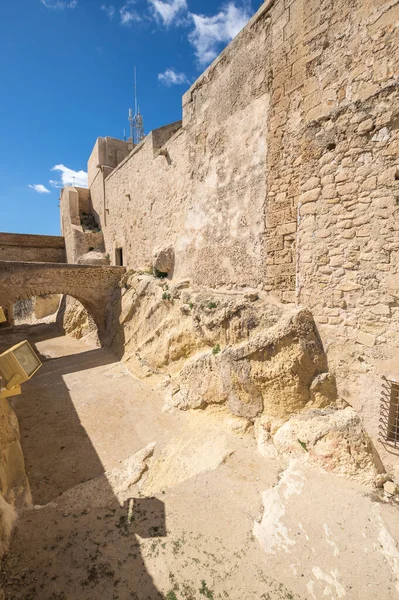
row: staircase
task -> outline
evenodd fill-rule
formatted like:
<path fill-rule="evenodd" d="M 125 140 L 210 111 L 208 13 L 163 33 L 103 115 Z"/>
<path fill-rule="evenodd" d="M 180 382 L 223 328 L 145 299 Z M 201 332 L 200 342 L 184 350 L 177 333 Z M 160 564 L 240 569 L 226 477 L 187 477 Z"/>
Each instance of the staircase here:
<path fill-rule="evenodd" d="M 95 220 L 94 216 L 91 214 L 89 214 L 82 212 L 80 216 L 81 221 L 81 225 L 83 229 L 84 232 L 93 233 L 101 232 L 101 230 Z"/>

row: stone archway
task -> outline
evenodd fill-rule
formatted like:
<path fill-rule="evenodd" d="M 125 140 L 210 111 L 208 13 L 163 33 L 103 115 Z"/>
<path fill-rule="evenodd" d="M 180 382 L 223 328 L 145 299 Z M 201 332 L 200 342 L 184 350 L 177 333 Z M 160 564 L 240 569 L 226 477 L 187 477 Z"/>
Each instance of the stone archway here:
<path fill-rule="evenodd" d="M 96 266 L 67 264 L 0 261 L 0 306 L 4 306 L 8 311 L 10 321 L 12 321 L 12 307 L 15 301 L 31 297 L 47 294 L 59 294 L 72 296 L 78 300 L 93 318 L 96 324 L 100 339 L 104 340 L 109 314 L 109 309 L 121 278 L 125 272 L 124 267 Z"/>

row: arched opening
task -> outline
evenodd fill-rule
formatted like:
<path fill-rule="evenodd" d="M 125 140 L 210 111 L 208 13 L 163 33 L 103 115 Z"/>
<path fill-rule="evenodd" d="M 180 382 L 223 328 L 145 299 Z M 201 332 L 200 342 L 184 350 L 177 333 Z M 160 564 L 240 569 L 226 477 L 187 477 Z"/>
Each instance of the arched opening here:
<path fill-rule="evenodd" d="M 93 317 L 89 311 L 80 301 L 70 295 L 61 297 L 60 305 L 57 314 L 57 322 L 64 335 L 81 340 L 87 344 L 99 347 L 101 346 L 97 326 Z"/>
<path fill-rule="evenodd" d="M 13 316 L 6 325 L 10 326 L 19 331 L 21 336 L 27 334 L 41 337 L 48 336 L 72 338 L 85 342 L 82 351 L 88 346 L 93 348 L 101 346 L 97 325 L 88 307 L 72 296 L 60 294 L 41 294 L 16 300 L 8 305 L 8 314 Z"/>

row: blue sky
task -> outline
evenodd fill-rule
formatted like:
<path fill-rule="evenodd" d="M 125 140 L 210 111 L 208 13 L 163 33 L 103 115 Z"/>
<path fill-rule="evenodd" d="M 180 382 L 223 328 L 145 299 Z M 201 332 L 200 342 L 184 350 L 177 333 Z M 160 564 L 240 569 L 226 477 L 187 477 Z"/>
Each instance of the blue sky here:
<path fill-rule="evenodd" d="M 128 129 L 127 116 L 128 108 L 133 106 L 133 71 L 137 64 L 140 107 L 146 131 L 181 118 L 181 96 L 262 4 L 262 0 L 110 0 L 15 0 L 2 3 L 0 29 L 0 91 L 0 175 L 1 197 L 0 231 L 59 235 L 59 187 L 63 184 L 84 184 L 87 159 L 98 136 L 123 137 L 123 129 Z"/>

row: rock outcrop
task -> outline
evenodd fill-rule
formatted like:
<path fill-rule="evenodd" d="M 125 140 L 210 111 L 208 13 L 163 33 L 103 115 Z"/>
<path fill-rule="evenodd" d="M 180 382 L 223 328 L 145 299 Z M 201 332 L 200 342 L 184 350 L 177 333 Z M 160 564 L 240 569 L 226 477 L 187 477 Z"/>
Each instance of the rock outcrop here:
<path fill-rule="evenodd" d="M 286 417 L 308 405 L 317 406 L 326 406 L 336 398 L 332 390 L 327 390 L 328 395 L 312 393 L 311 388 L 315 378 L 327 370 L 326 358 L 311 315 L 308 310 L 297 310 L 293 309 L 282 315 L 276 325 L 267 330 L 259 332 L 252 338 L 236 346 L 229 346 L 216 354 L 212 351 L 193 358 L 185 365 L 179 375 L 178 389 L 173 395 L 173 405 L 182 408 L 193 408 L 202 407 L 206 404 L 225 403 L 233 414 L 252 419 L 264 412 L 277 417 Z"/>
<path fill-rule="evenodd" d="M 356 412 L 338 398 L 334 375 L 329 373 L 326 356 L 311 313 L 305 309 L 280 304 L 265 295 L 252 291 L 215 290 L 191 287 L 188 280 L 173 284 L 147 274 L 129 272 L 121 283 L 122 299 L 118 299 L 119 316 L 109 332 L 108 342 L 136 376 L 152 378 L 165 386 L 167 409 L 203 409 L 216 404 L 253 426 L 259 450 L 265 456 L 281 455 L 306 460 L 338 474 L 371 483 L 377 474 L 378 470 L 371 443 Z"/>
<path fill-rule="evenodd" d="M 57 319 L 65 334 L 78 339 L 82 339 L 98 346 L 100 345 L 96 324 L 93 319 L 80 302 L 73 298 L 68 296 L 63 299 Z"/>
<path fill-rule="evenodd" d="M 155 273 L 169 274 L 173 272 L 175 257 L 173 247 L 170 246 L 166 248 L 158 249 L 154 252 L 153 268 Z"/>
<path fill-rule="evenodd" d="M 16 509 L 30 505 L 32 501 L 28 479 L 26 474 L 24 460 L 20 442 L 19 428 L 17 418 L 7 399 L 2 399 L 0 402 L 0 558 L 2 557 L 7 548 L 13 524 L 16 518 Z"/>

